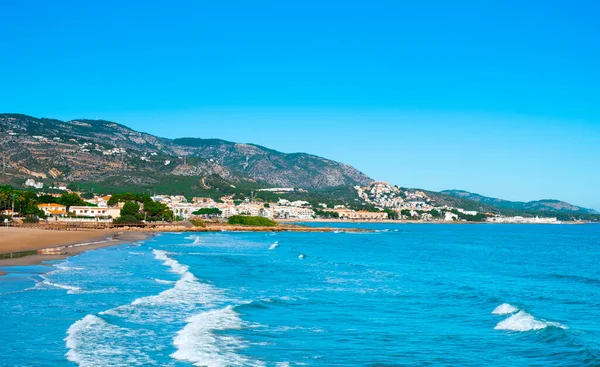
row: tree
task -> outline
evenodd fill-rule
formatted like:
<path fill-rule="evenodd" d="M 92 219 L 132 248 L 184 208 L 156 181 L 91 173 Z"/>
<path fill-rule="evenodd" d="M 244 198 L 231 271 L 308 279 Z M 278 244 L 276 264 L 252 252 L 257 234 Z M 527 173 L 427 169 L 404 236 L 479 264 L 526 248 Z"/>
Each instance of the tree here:
<path fill-rule="evenodd" d="M 220 209 L 216 208 L 202 208 L 198 210 L 193 212 L 192 214 L 195 215 L 199 215 L 211 217 L 214 216 L 219 216 L 223 213 L 222 212 Z"/>
<path fill-rule="evenodd" d="M 74 193 L 63 193 L 60 198 L 59 197 L 58 203 L 63 205 L 67 207 L 67 211 L 69 210 L 71 206 L 86 205 L 88 204 L 80 198 L 78 194 Z"/>
<path fill-rule="evenodd" d="M 334 211 L 324 211 L 317 209 L 315 209 L 315 216 L 326 219 L 339 219 L 339 213 Z"/>
<path fill-rule="evenodd" d="M 132 216 L 137 216 L 139 212 L 140 208 L 139 204 L 137 202 L 129 201 L 128 202 L 127 201 L 121 210 L 119 214 L 123 217 Z"/>
<path fill-rule="evenodd" d="M 90 192 L 85 192 L 87 193 L 83 193 L 82 196 L 83 199 L 92 199 L 94 198 L 94 194 Z"/>
<path fill-rule="evenodd" d="M 393 210 L 389 209 L 388 209 L 383 210 L 387 213 L 388 217 L 388 219 L 392 220 L 396 220 L 399 219 L 399 216 L 397 212 Z"/>

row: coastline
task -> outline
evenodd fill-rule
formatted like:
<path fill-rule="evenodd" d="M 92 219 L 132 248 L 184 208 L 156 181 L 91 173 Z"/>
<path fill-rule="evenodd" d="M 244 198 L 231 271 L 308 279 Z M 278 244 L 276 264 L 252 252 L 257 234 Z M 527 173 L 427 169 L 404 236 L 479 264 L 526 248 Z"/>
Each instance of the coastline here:
<path fill-rule="evenodd" d="M 0 258 L 0 268 L 16 266 L 38 265 L 45 261 L 64 259 L 71 256 L 75 256 L 86 251 L 144 240 L 155 233 L 182 232 L 221 232 L 225 231 L 234 232 L 322 232 L 345 231 L 351 232 L 366 231 L 361 229 L 349 228 L 311 227 L 288 224 L 283 224 L 273 227 L 257 227 L 236 225 L 214 224 L 208 224 L 204 227 L 174 226 L 151 228 L 131 228 L 125 227 L 117 229 L 94 229 L 77 231 L 55 230 L 16 227 L 0 228 L 0 256 L 14 253 L 14 257 Z M 0 277 L 7 274 L 7 271 L 0 270 Z"/>
<path fill-rule="evenodd" d="M 340 220 L 322 219 L 296 220 L 277 220 L 279 225 L 270 227 L 233 225 L 209 223 L 202 227 L 178 225 L 150 228 L 127 227 L 112 229 L 92 229 L 76 231 L 39 229 L 41 228 L 0 227 L 0 256 L 13 253 L 16 257 L 6 258 L 0 258 L 0 268 L 15 266 L 38 265 L 45 261 L 62 259 L 82 253 L 86 251 L 143 240 L 156 233 L 181 232 L 309 232 L 364 232 L 370 230 L 350 227 L 313 227 L 301 225 L 301 223 L 363 224 L 448 224 L 452 225 L 461 224 L 505 224 L 505 223 L 471 222 L 416 221 L 408 220 Z M 579 222 L 563 222 L 560 224 L 586 224 Z M 0 277 L 7 274 L 6 270 L 0 270 Z"/>
<path fill-rule="evenodd" d="M 90 250 L 143 240 L 148 237 L 148 233 L 138 232 L 126 232 L 114 230 L 61 231 L 53 231 L 41 229 L 23 228 L 1 228 L 0 233 L 0 255 L 15 254 L 15 256 L 0 259 L 0 267 L 35 265 L 41 264 L 43 261 L 63 259 Z M 0 270 L 0 276 L 6 275 L 6 271 Z"/>
<path fill-rule="evenodd" d="M 512 224 L 521 225 L 557 225 L 559 224 L 572 225 L 593 224 L 593 222 L 581 221 L 565 221 L 558 223 L 514 223 L 490 222 L 448 221 L 434 221 L 412 220 L 392 220 L 388 219 L 382 220 L 351 220 L 329 219 L 305 219 L 301 220 L 297 219 L 277 219 L 276 221 L 283 224 L 290 223 L 334 223 L 338 224 L 342 223 L 351 224 L 416 224 L 456 225 L 469 225 L 476 224 L 481 225 L 485 224 L 494 225 Z"/>

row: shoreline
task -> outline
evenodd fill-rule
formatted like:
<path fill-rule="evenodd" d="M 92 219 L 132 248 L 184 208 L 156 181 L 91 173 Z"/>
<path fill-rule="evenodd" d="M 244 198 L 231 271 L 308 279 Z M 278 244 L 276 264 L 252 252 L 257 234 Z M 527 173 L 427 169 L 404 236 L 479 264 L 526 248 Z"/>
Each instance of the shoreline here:
<path fill-rule="evenodd" d="M 162 227 L 148 228 L 125 227 L 113 229 L 91 229 L 76 231 L 43 229 L 39 228 L 0 227 L 0 257 L 10 254 L 16 257 L 0 258 L 0 268 L 16 266 L 38 265 L 45 261 L 64 259 L 90 250 L 130 243 L 146 239 L 156 233 L 173 233 L 196 232 L 200 233 L 221 232 L 302 232 L 306 233 L 325 232 L 368 232 L 368 229 L 347 227 L 313 227 L 302 225 L 302 223 L 362 224 L 437 224 L 441 225 L 480 224 L 526 224 L 522 223 L 457 222 L 396 220 L 345 220 L 313 219 L 301 221 L 297 220 L 277 220 L 278 225 L 270 227 L 233 225 L 209 223 L 202 227 L 179 226 L 175 225 Z M 559 224 L 587 224 L 584 222 L 563 222 Z M 0 277 L 9 273 L 5 270 L 0 270 Z M 530 224 L 546 224 L 544 223 L 526 223 Z"/>
<path fill-rule="evenodd" d="M 0 250 L 4 256 L 10 255 L 15 257 L 8 257 L 0 259 L 0 268 L 4 267 L 38 265 L 45 261 L 64 259 L 71 256 L 75 256 L 86 251 L 138 241 L 148 238 L 149 234 L 141 232 L 128 232 L 112 230 L 91 230 L 74 232 L 68 231 L 52 231 L 40 229 L 20 228 L 0 229 Z M 8 274 L 6 270 L 0 270 L 0 276 Z"/>
<path fill-rule="evenodd" d="M 331 223 L 340 224 L 344 223 L 351 224 L 423 224 L 450 225 L 467 225 L 476 224 L 483 225 L 481 224 L 500 225 L 504 224 L 527 225 L 572 225 L 593 224 L 596 222 L 578 221 L 565 221 L 557 223 L 519 223 L 487 222 L 488 221 L 480 222 L 456 221 L 434 221 L 412 220 L 392 220 L 388 219 L 384 220 L 351 220 L 329 219 L 307 219 L 303 220 L 293 219 L 277 219 L 276 222 L 284 224 L 287 223 Z"/>
<path fill-rule="evenodd" d="M 91 250 L 144 240 L 156 233 L 170 233 L 197 232 L 201 233 L 218 232 L 305 232 L 309 233 L 342 231 L 351 232 L 362 232 L 366 230 L 351 228 L 313 227 L 285 224 L 272 227 L 260 227 L 217 224 L 208 224 L 204 227 L 173 226 L 154 228 L 124 228 L 106 230 L 102 229 L 93 229 L 78 231 L 55 230 L 12 227 L 0 228 L 0 256 L 12 255 L 9 257 L 0 259 L 0 268 L 18 266 L 39 265 L 44 261 L 64 259 Z M 9 273 L 5 270 L 0 270 L 0 277 Z"/>

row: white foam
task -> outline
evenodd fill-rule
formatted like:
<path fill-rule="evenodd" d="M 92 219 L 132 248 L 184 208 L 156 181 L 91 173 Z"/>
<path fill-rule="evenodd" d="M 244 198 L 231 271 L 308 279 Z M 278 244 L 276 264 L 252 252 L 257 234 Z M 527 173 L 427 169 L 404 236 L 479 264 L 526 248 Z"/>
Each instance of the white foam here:
<path fill-rule="evenodd" d="M 555 327 L 563 329 L 567 329 L 567 327 L 559 323 L 535 319 L 532 315 L 524 311 L 519 311 L 519 312 L 500 322 L 496 325 L 495 330 L 502 330 L 522 332 L 533 331 L 544 329 L 548 327 Z"/>
<path fill-rule="evenodd" d="M 279 245 L 278 241 L 275 241 L 268 249 L 268 250 L 272 250 L 276 249 Z"/>
<path fill-rule="evenodd" d="M 170 267 L 172 272 L 183 275 L 190 270 L 188 266 L 180 264 L 178 261 L 173 259 L 169 257 L 167 252 L 162 250 L 158 250 L 154 249 L 153 253 L 156 259 L 163 261 L 163 264 Z"/>
<path fill-rule="evenodd" d="M 64 262 L 59 264 L 53 265 L 57 268 L 64 271 L 80 271 L 85 269 L 81 267 L 79 267 L 69 266 L 69 264 L 68 262 Z"/>
<path fill-rule="evenodd" d="M 222 309 L 202 312 L 187 319 L 187 325 L 179 331 L 173 341 L 176 351 L 170 356 L 176 360 L 191 362 L 196 366 L 216 367 L 235 366 L 264 366 L 264 362 L 251 360 L 237 352 L 246 346 L 241 338 L 223 335 L 214 331 L 242 329 L 242 321 L 230 305 Z"/>
<path fill-rule="evenodd" d="M 152 250 L 157 260 L 161 260 L 165 266 L 170 267 L 172 272 L 180 274 L 180 279 L 175 282 L 173 287 L 155 295 L 147 296 L 136 299 L 129 304 L 121 306 L 101 312 L 100 315 L 108 315 L 125 318 L 137 323 L 151 323 L 161 319 L 167 322 L 175 322 L 199 307 L 213 307 L 219 302 L 227 301 L 222 291 L 208 284 L 198 282 L 196 277 L 188 271 L 188 267 L 169 257 L 167 252 L 160 250 Z M 154 279 L 159 283 L 159 279 Z"/>
<path fill-rule="evenodd" d="M 66 290 L 68 294 L 74 294 L 79 293 L 81 292 L 81 288 L 74 286 L 58 283 L 56 283 L 51 281 L 43 275 L 41 275 L 42 280 L 41 284 L 47 286 L 61 289 Z"/>
<path fill-rule="evenodd" d="M 305 257 L 305 255 L 303 254 L 299 254 L 298 258 L 300 259 L 304 259 Z"/>
<path fill-rule="evenodd" d="M 492 312 L 492 314 L 497 315 L 503 315 L 515 313 L 519 309 L 507 303 L 504 303 L 495 308 Z"/>
<path fill-rule="evenodd" d="M 173 284 L 177 282 L 174 281 L 164 280 L 156 278 L 154 279 L 157 283 L 162 284 Z"/>
<path fill-rule="evenodd" d="M 200 236 L 196 235 L 192 235 L 185 237 L 185 239 L 192 240 L 193 240 L 193 245 L 201 244 L 202 242 Z"/>
<path fill-rule="evenodd" d="M 68 360 L 82 367 L 124 366 L 139 365 L 149 365 L 155 363 L 144 351 L 140 350 L 141 346 L 131 344 L 138 340 L 153 336 L 149 333 L 137 332 L 110 324 L 95 315 L 88 315 L 71 325 L 64 340 L 68 349 L 66 356 Z M 123 343 L 123 338 L 132 340 L 128 343 Z M 131 351 L 126 347 L 132 347 Z"/>

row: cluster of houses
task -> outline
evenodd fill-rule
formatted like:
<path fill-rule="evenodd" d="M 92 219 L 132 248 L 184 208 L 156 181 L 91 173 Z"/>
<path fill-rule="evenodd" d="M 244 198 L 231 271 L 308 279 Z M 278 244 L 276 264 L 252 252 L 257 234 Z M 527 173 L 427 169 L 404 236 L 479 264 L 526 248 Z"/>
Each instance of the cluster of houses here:
<path fill-rule="evenodd" d="M 100 205 L 103 201 L 105 205 L 91 206 L 72 206 L 68 208 L 63 205 L 54 203 L 42 204 L 38 204 L 38 208 L 44 212 L 51 220 L 59 221 L 63 221 L 71 216 L 77 217 L 81 219 L 104 220 L 111 220 L 119 217 L 121 208 L 119 207 L 109 207 L 106 204 L 107 200 L 100 199 L 102 200 L 90 200 L 90 202 L 95 201 L 100 201 Z"/>
<path fill-rule="evenodd" d="M 240 203 L 234 202 L 233 197 L 222 197 L 220 203 L 210 198 L 200 197 L 194 197 L 190 203 L 184 196 L 157 195 L 151 198 L 155 201 L 160 202 L 168 206 L 179 219 L 189 219 L 194 215 L 193 213 L 201 209 L 206 209 L 215 208 L 221 211 L 220 217 L 224 218 L 228 218 L 235 215 L 240 215 L 244 214 L 248 215 L 265 217 L 272 219 L 292 219 L 305 220 L 314 218 L 315 213 L 310 207 L 309 203 L 305 201 L 297 201 L 291 202 L 281 198 L 278 203 L 264 203 L 252 202 L 248 200 Z"/>
<path fill-rule="evenodd" d="M 359 197 L 366 202 L 382 208 L 388 208 L 396 210 L 421 210 L 428 211 L 434 209 L 434 205 L 428 196 L 424 192 L 417 190 L 404 190 L 397 186 L 393 186 L 387 182 L 375 181 L 365 187 L 357 186 L 355 188 Z"/>
<path fill-rule="evenodd" d="M 387 220 L 389 210 L 395 211 L 400 219 L 410 220 L 455 222 L 466 216 L 475 216 L 479 212 L 444 206 L 435 206 L 426 194 L 420 191 L 405 190 L 384 182 L 373 182 L 369 186 L 355 187 L 360 197 L 368 203 L 375 205 L 380 211 L 353 210 L 339 204 L 331 208 L 323 203 L 318 205 L 324 212 L 335 212 L 341 220 L 369 221 Z M 184 195 L 154 195 L 151 200 L 165 204 L 173 213 L 175 218 L 182 220 L 192 219 L 197 211 L 204 209 L 219 209 L 220 213 L 218 217 L 225 219 L 235 215 L 249 215 L 275 219 L 307 220 L 317 217 L 309 202 L 301 200 L 293 201 L 280 198 L 276 203 L 257 202 L 249 199 L 238 201 L 232 196 L 224 196 L 218 201 L 205 197 L 194 197 L 190 202 Z M 111 207 L 107 204 L 112 196 L 96 196 L 86 201 L 94 206 L 72 206 L 68 208 L 59 204 L 39 204 L 38 207 L 52 220 L 61 221 L 84 220 L 111 221 L 119 217 L 123 203 Z M 488 223 L 561 223 L 555 218 L 545 218 L 505 217 L 486 213 Z M 291 188 L 262 189 L 264 190 L 283 194 L 295 190 Z M 38 185 L 34 180 L 28 180 L 29 186 Z M 6 211 L 2 214 L 13 215 L 17 214 Z"/>
<path fill-rule="evenodd" d="M 523 224 L 560 224 L 561 222 L 555 217 L 529 217 L 515 216 L 511 217 L 501 216 L 496 216 L 487 218 L 487 222 L 494 223 L 500 223 Z"/>

